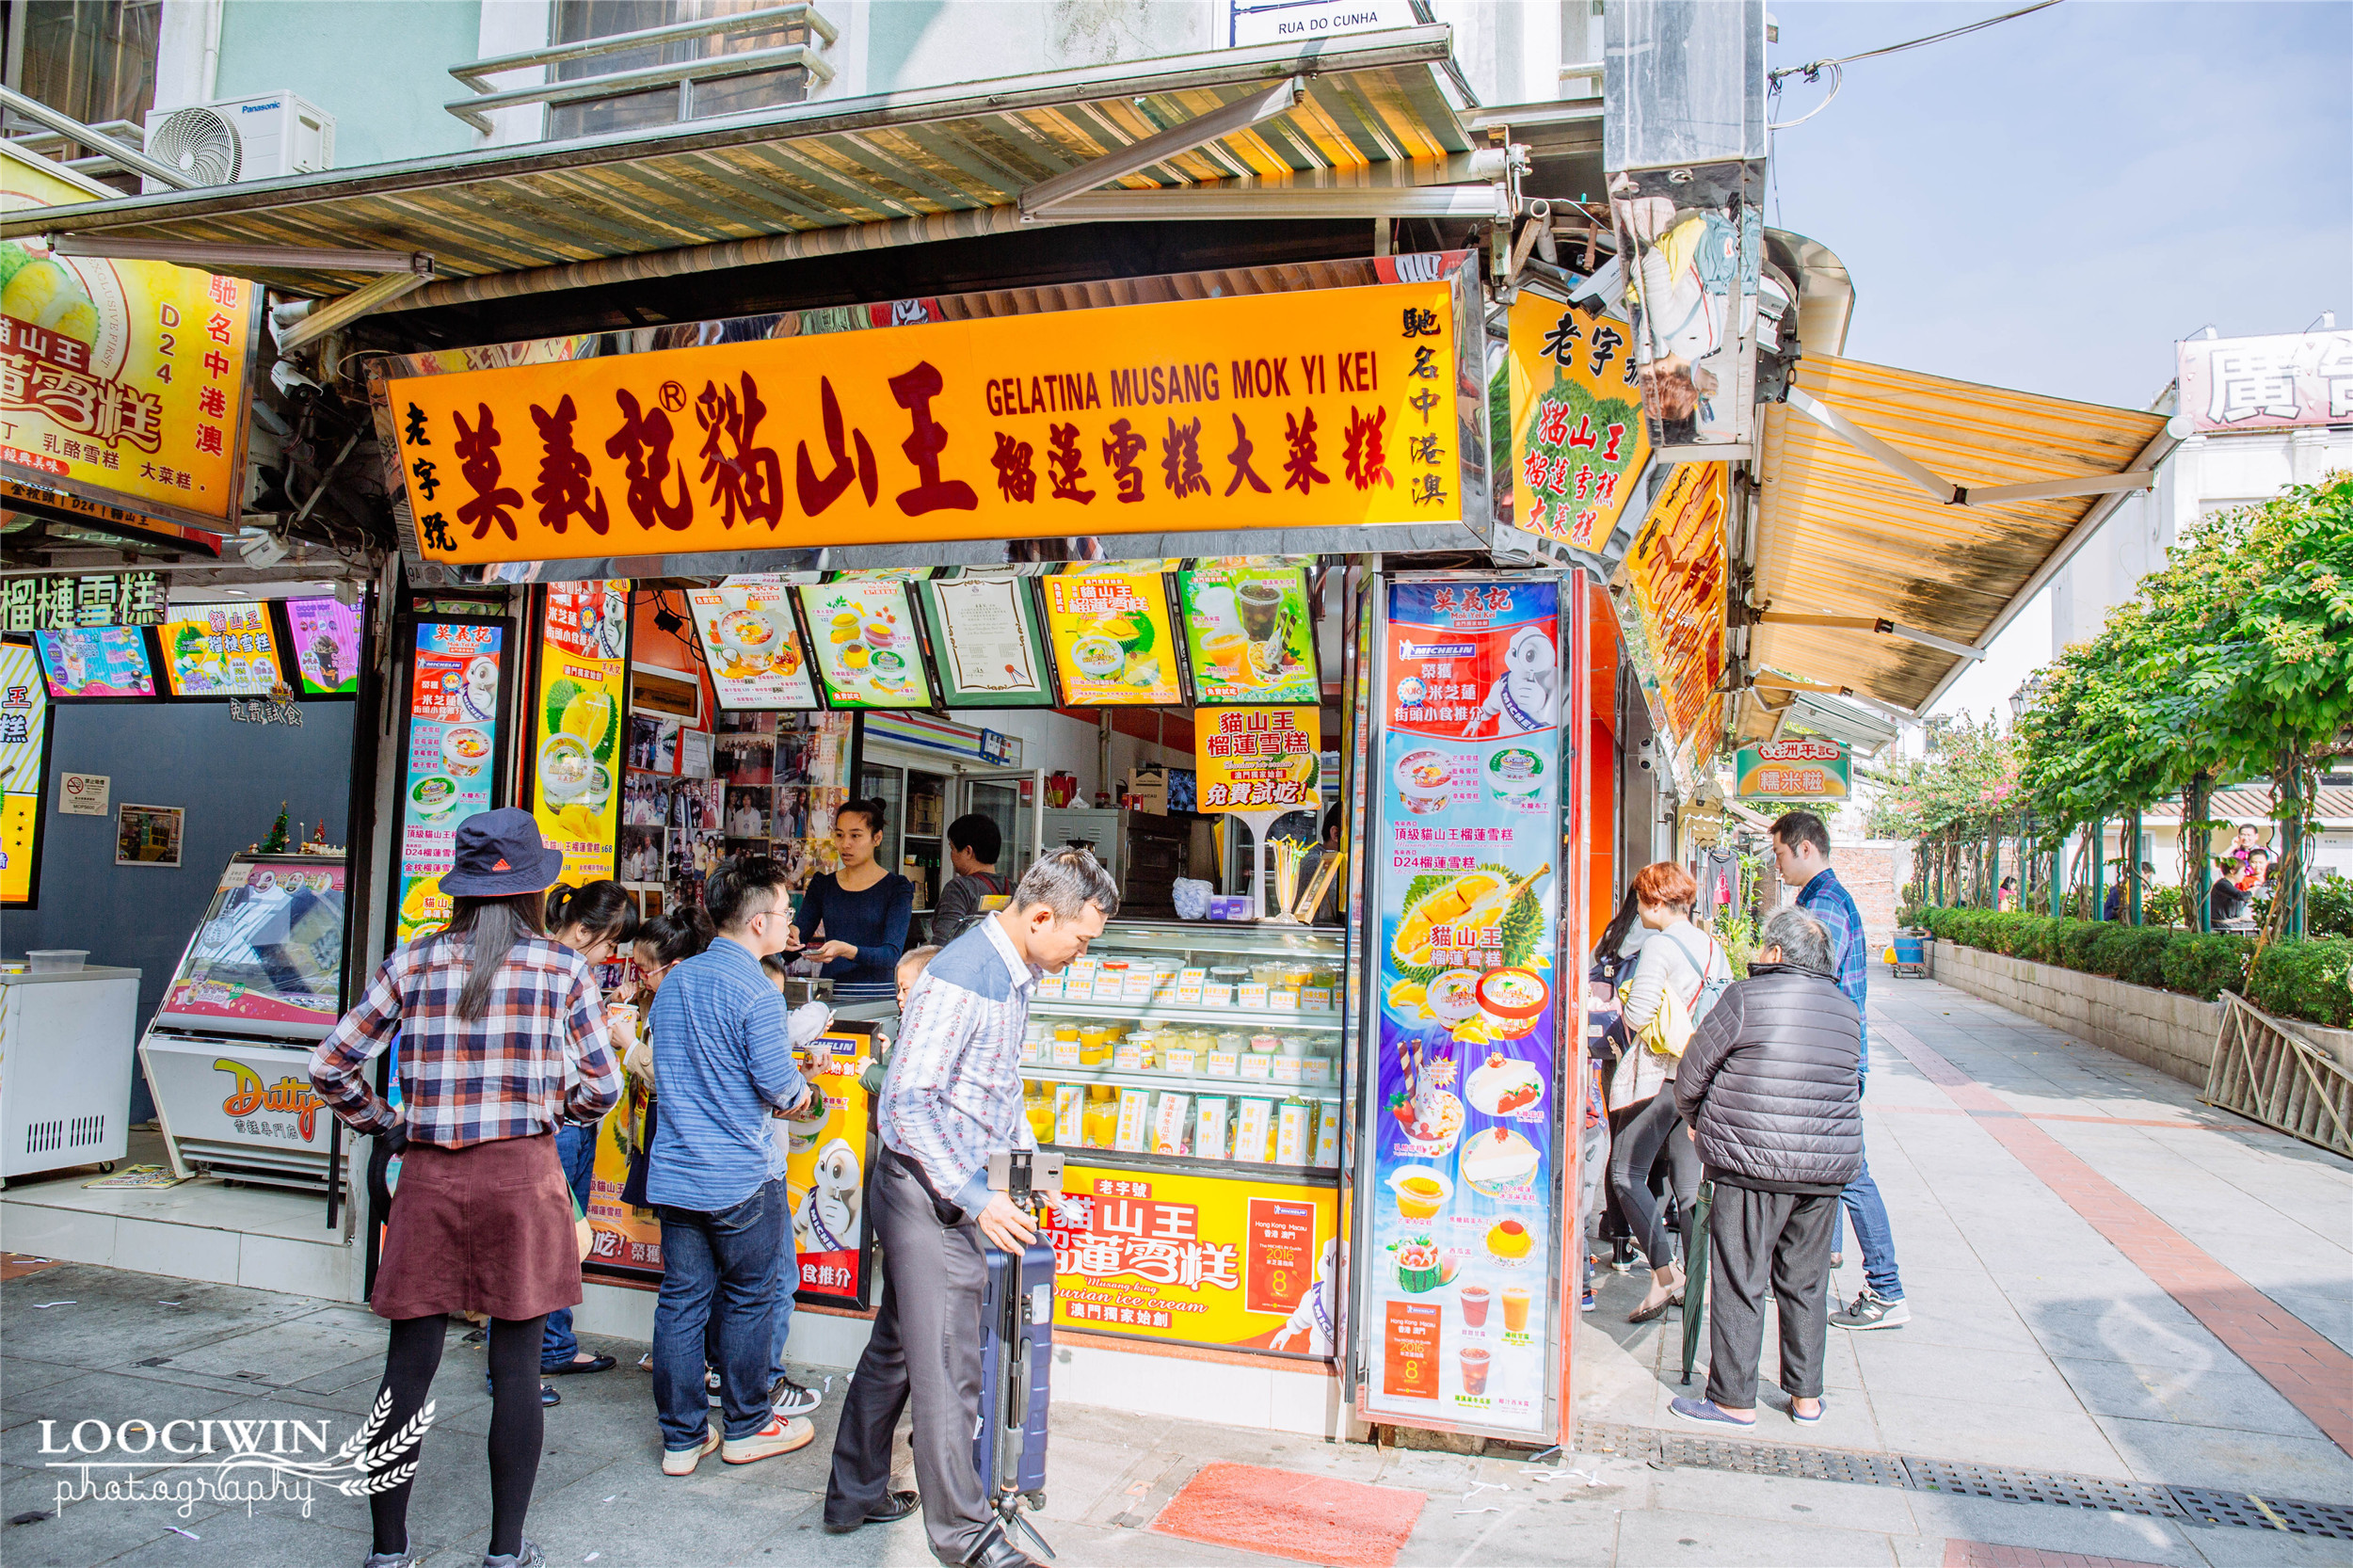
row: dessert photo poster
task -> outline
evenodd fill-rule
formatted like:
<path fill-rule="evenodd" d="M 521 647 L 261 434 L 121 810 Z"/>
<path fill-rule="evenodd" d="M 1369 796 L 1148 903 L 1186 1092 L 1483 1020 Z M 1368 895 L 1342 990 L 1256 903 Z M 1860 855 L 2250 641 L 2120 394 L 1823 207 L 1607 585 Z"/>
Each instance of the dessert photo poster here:
<path fill-rule="evenodd" d="M 1375 850 L 1381 869 L 1378 1104 L 1369 1138 L 1370 1250 L 1362 1276 L 1373 1357 L 1369 1409 L 1397 1418 L 1532 1433 L 1544 1428 L 1550 1321 L 1559 1072 L 1554 967 L 1560 703 L 1558 584 L 1521 581 L 1392 584 L 1378 699 L 1384 734 Z"/>

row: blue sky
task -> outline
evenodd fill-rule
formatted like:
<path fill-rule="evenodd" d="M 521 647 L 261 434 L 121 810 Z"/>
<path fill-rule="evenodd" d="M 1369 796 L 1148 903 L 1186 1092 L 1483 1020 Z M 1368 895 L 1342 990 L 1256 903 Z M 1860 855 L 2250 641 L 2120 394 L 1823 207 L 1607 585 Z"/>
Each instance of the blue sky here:
<path fill-rule="evenodd" d="M 2223 336 L 2297 332 L 2326 309 L 2353 326 L 2353 4 L 2135 4 L 2115 0 L 2071 1 L 1960 40 L 1847 66 L 1839 98 L 1813 120 L 1775 135 L 1767 222 L 1819 239 L 1849 264 L 1858 297 L 1846 351 L 1858 359 L 2085 401 L 2143 408 L 2173 379 L 2173 343 L 2212 323 Z M 2025 0 L 1963 5 L 1767 0 L 1779 29 L 1775 69 L 1881 47 L 2014 8 Z M 2047 607 L 2036 602 L 1949 693 L 1940 711 L 1993 709 L 2051 653 Z M 1776 118 L 1791 120 L 1821 102 L 1821 89 L 1790 80 Z"/>

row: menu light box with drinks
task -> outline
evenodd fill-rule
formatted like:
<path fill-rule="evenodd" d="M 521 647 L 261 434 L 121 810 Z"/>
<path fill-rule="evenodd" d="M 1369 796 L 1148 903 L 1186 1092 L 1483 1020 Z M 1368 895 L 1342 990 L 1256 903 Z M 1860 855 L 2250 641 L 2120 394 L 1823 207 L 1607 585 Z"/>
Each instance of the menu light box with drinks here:
<path fill-rule="evenodd" d="M 1166 576 L 1159 571 L 1088 568 L 1040 579 L 1048 632 L 1053 648 L 1064 706 L 1176 706 L 1184 702 Z"/>
<path fill-rule="evenodd" d="M 496 623 L 424 622 L 415 626 L 400 846 L 400 885 L 395 940 L 404 942 L 446 921 L 453 904 L 440 888 L 440 879 L 453 863 L 456 830 L 465 820 L 491 807 L 503 685 L 504 628 Z"/>
<path fill-rule="evenodd" d="M 1546 579 L 1391 583 L 1386 633 L 1372 694 L 1382 732 L 1372 844 L 1378 885 L 1377 1052 L 1363 1150 L 1367 1250 L 1357 1263 L 1364 1322 L 1374 1341 L 1364 1407 L 1369 1417 L 1526 1435 L 1545 1431 L 1551 1321 L 1560 1080 L 1555 967 L 1561 689 L 1558 584 Z"/>
<path fill-rule="evenodd" d="M 1177 576 L 1197 704 L 1315 704 L 1321 699 L 1306 572 L 1301 567 L 1247 562 L 1206 561 Z"/>
<path fill-rule="evenodd" d="M 105 626 L 33 633 L 52 697 L 63 699 L 151 698 L 157 694 L 145 629 L 134 626 Z"/>
<path fill-rule="evenodd" d="M 898 582 L 866 580 L 799 585 L 795 591 L 811 639 L 815 665 L 828 706 L 848 709 L 918 709 L 933 707 L 934 700 L 920 646 L 917 616 L 905 584 Z"/>
<path fill-rule="evenodd" d="M 631 628 L 629 583 L 618 579 L 555 584 L 546 589 L 533 743 L 532 806 L 542 837 L 565 856 L 560 881 L 575 887 L 615 875 L 621 766 L 618 752 Z"/>

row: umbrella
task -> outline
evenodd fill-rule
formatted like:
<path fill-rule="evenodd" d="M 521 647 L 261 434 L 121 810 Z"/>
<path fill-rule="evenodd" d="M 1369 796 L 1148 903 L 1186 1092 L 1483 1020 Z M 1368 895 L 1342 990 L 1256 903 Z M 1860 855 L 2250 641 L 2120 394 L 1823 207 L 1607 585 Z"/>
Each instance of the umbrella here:
<path fill-rule="evenodd" d="M 1684 1233 L 1687 1274 L 1683 1309 L 1682 1385 L 1690 1384 L 1702 1332 L 1709 1261 L 1708 1221 L 1713 1196 L 1713 1182 L 1702 1182 L 1699 1187 Z"/>

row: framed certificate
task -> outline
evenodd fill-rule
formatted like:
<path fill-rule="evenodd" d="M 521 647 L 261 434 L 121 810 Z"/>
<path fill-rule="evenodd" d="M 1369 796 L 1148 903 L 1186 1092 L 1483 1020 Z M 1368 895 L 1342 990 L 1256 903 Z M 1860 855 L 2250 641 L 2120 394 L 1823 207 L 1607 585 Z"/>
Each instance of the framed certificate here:
<path fill-rule="evenodd" d="M 1052 706 L 1054 694 L 1032 579 L 1008 573 L 991 573 L 918 584 L 944 704 L 949 708 Z"/>

